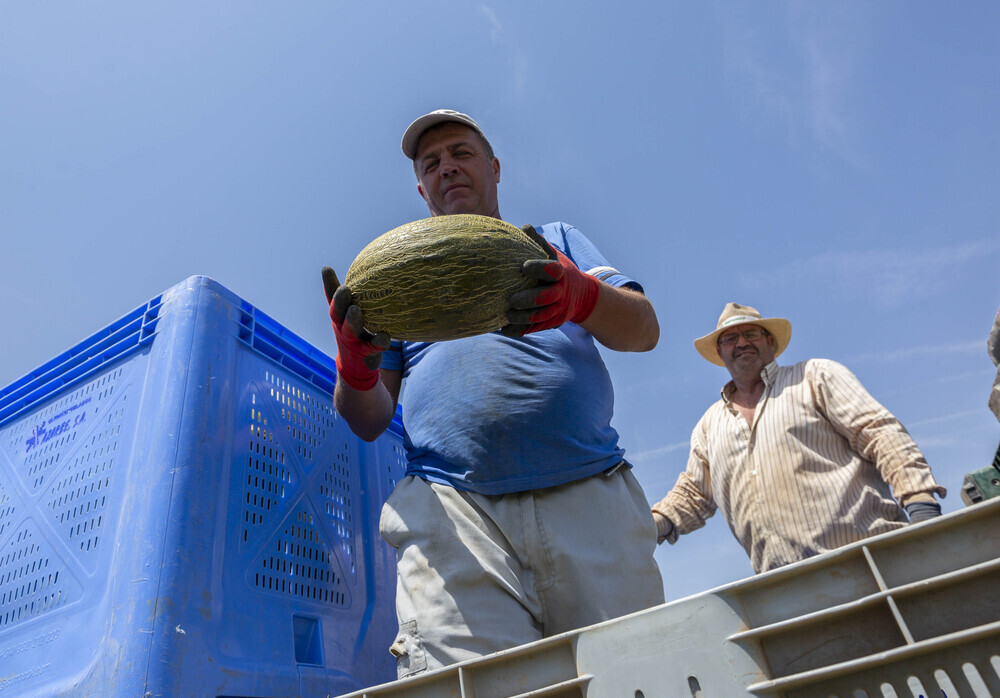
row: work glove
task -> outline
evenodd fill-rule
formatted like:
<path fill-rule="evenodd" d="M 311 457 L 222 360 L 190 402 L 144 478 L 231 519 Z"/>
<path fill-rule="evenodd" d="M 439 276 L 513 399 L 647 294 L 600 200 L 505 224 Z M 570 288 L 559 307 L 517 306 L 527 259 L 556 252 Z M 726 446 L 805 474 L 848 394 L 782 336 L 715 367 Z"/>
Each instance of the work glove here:
<path fill-rule="evenodd" d="M 329 305 L 329 312 L 338 349 L 336 363 L 338 375 L 351 387 L 360 391 L 371 390 L 378 382 L 382 352 L 389 347 L 389 338 L 385 333 L 373 334 L 363 328 L 361 308 L 354 303 L 350 289 L 346 286 L 341 285 L 334 270 L 329 267 L 323 267 L 322 274 L 325 294 Z"/>
<path fill-rule="evenodd" d="M 909 517 L 911 523 L 915 523 L 937 517 L 941 515 L 941 508 L 940 504 L 936 502 L 920 501 L 912 501 L 904 507 Z"/>
<path fill-rule="evenodd" d="M 522 272 L 526 277 L 538 280 L 540 286 L 515 293 L 509 298 L 510 310 L 507 316 L 510 324 L 502 329 L 503 335 L 515 337 L 560 326 L 567 321 L 582 323 L 590 316 L 597 302 L 600 284 L 596 278 L 582 272 L 568 257 L 548 243 L 531 225 L 526 225 L 521 228 L 550 255 L 548 259 L 533 259 L 525 261 L 522 266 Z"/>

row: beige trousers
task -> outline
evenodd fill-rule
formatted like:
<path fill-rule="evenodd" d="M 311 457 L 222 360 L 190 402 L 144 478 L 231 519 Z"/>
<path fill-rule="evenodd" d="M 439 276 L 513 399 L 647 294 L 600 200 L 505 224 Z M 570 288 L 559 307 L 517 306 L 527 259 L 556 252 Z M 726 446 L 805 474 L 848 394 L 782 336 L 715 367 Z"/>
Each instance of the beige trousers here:
<path fill-rule="evenodd" d="M 390 650 L 396 657 L 399 678 L 502 650 L 664 603 L 661 575 L 653 556 L 657 534 L 647 499 L 629 467 L 621 466 L 602 474 L 557 487 L 498 496 L 473 494 L 411 476 L 399 482 L 381 511 L 381 536 L 397 551 L 398 582 L 396 599 L 399 633 Z"/>

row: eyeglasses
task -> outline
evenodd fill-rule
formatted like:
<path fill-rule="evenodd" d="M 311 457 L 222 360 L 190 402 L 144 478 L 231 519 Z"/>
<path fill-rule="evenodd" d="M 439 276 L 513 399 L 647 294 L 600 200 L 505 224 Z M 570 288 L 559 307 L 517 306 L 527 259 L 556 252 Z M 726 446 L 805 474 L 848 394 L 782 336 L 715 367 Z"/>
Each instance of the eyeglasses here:
<path fill-rule="evenodd" d="M 752 342 L 756 341 L 769 334 L 766 330 L 755 328 L 751 328 L 741 332 L 736 331 L 720 336 L 717 342 L 719 346 L 730 346 L 736 344 L 741 334 L 747 341 Z"/>

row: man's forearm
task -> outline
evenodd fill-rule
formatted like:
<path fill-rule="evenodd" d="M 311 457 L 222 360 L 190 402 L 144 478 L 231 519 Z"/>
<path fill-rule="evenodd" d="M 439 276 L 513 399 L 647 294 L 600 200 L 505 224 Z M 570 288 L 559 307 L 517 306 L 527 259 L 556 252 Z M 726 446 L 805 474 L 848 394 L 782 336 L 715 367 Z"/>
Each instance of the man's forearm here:
<path fill-rule="evenodd" d="M 601 282 L 599 296 L 591 316 L 581 325 L 603 345 L 612 350 L 643 352 L 652 350 L 657 344 L 659 337 L 659 325 L 652 303 L 640 292 L 624 287 L 614 287 Z"/>
<path fill-rule="evenodd" d="M 353 432 L 365 441 L 373 441 L 387 429 L 392 420 L 395 410 L 394 400 L 381 381 L 369 391 L 360 391 L 350 387 L 345 381 L 337 381 L 334 393 L 334 405 L 338 413 L 348 424 Z"/>

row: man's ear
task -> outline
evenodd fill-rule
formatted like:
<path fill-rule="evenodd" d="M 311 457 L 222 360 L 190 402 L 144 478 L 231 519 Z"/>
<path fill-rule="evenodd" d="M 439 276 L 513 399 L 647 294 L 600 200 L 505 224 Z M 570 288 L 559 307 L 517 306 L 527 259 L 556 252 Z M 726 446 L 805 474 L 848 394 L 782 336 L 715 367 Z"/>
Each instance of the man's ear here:
<path fill-rule="evenodd" d="M 500 162 L 498 158 L 494 157 L 491 164 L 495 177 L 496 184 L 500 182 L 500 173 L 501 169 Z"/>

